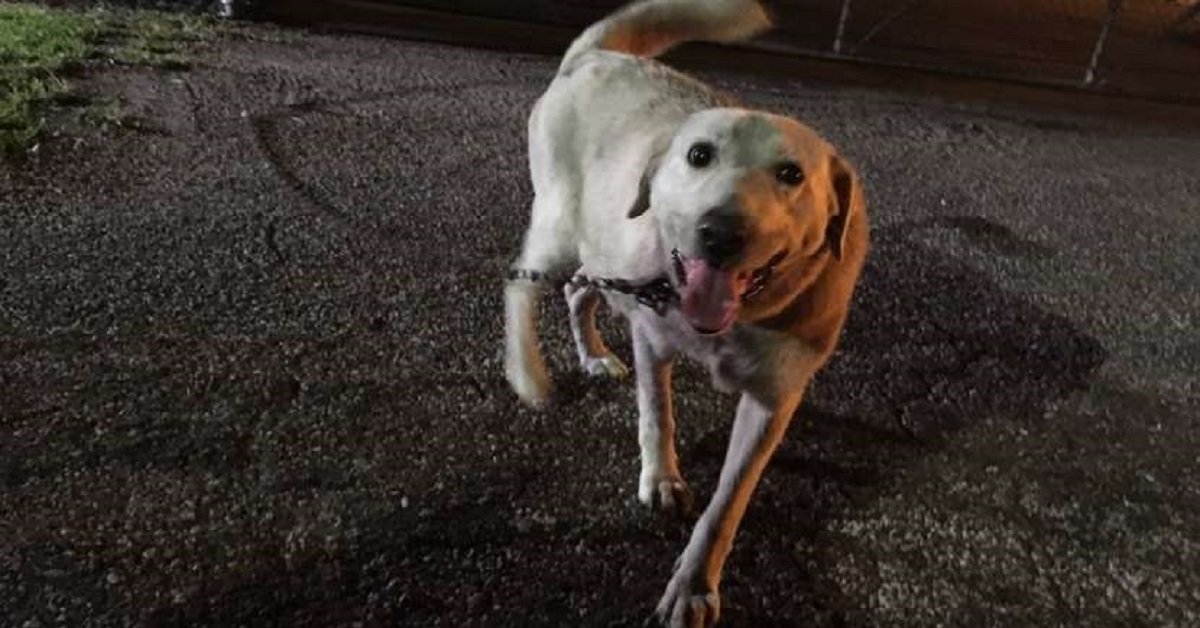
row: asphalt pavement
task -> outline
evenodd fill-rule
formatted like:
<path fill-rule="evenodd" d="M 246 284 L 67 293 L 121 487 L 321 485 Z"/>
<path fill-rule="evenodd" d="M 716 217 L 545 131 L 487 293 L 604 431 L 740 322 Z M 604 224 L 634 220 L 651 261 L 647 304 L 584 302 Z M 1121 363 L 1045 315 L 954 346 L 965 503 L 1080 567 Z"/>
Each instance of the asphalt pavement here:
<path fill-rule="evenodd" d="M 645 512 L 636 502 L 635 402 L 631 384 L 588 380 L 575 368 L 561 299 L 546 302 L 543 339 L 559 387 L 554 406 L 540 413 L 520 407 L 501 376 L 501 277 L 518 244 L 531 198 L 524 142 L 525 116 L 557 66 L 555 58 L 239 24 L 200 52 L 187 72 L 115 67 L 90 72 L 84 87 L 121 102 L 128 118 L 120 129 L 75 124 L 0 178 L 0 626 L 634 626 L 650 613 L 690 527 Z M 702 76 L 754 105 L 798 116 L 829 137 L 865 176 L 875 245 L 840 349 L 809 395 L 751 505 L 722 586 L 725 626 L 1187 626 L 1200 624 L 1200 357 L 1200 133 L 1192 128 L 950 101 L 788 77 L 709 71 Z M 700 368 L 687 363 L 676 371 L 682 469 L 704 501 L 719 469 L 736 399 L 713 392 Z M 630 355 L 621 322 L 606 319 L 604 330 L 621 355 Z"/>

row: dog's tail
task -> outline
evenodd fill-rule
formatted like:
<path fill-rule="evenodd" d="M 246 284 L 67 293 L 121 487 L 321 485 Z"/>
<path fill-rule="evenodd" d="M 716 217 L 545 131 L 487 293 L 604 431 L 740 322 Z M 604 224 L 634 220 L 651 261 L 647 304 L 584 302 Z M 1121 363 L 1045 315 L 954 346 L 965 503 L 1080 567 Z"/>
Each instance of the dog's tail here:
<path fill-rule="evenodd" d="M 771 27 L 771 17 L 757 0 L 639 0 L 628 5 L 586 29 L 572 44 L 565 55 L 559 69 L 560 73 L 570 66 L 577 57 L 591 50 L 611 50 L 644 57 L 654 57 L 683 42 L 696 40 L 726 43 L 749 38 Z"/>

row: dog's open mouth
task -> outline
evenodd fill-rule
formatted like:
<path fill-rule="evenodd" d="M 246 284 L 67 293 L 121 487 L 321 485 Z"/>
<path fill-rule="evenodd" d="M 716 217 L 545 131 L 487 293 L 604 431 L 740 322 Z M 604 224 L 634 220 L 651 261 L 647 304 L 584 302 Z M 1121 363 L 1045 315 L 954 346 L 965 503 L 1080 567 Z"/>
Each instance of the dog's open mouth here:
<path fill-rule="evenodd" d="M 728 331 L 735 322 L 742 303 L 762 290 L 769 280 L 774 269 L 786 255 L 786 251 L 780 251 L 762 266 L 752 271 L 735 272 L 719 268 L 700 258 L 685 258 L 676 249 L 672 253 L 674 270 L 680 290 L 680 307 L 684 316 L 697 332 L 706 335 L 716 335 Z"/>

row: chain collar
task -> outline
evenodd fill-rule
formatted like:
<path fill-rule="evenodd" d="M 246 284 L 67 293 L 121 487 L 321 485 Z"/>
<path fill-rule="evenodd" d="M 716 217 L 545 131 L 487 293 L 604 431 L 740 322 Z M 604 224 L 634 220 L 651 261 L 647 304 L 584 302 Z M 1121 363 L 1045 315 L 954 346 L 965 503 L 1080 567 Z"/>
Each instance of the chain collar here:
<path fill-rule="evenodd" d="M 621 278 L 593 278 L 578 273 L 569 278 L 537 270 L 521 269 L 511 269 L 506 276 L 509 281 L 520 280 L 557 285 L 570 284 L 577 287 L 592 287 L 616 292 L 633 296 L 639 304 L 649 307 L 660 316 L 664 316 L 669 308 L 678 304 L 681 298 L 667 276 L 662 276 L 643 283 L 635 283 Z M 741 301 L 746 302 L 764 289 L 771 278 L 775 268 L 786 257 L 786 251 L 780 251 L 752 275 L 747 289 L 741 296 Z"/>
<path fill-rule="evenodd" d="M 647 306 L 660 316 L 664 316 L 669 308 L 679 303 L 679 296 L 668 278 L 663 276 L 638 285 L 622 279 L 606 278 L 591 278 L 581 275 L 575 275 L 571 281 L 572 285 L 579 286 L 590 286 L 605 290 L 610 290 L 633 296 L 639 304 Z"/>
<path fill-rule="evenodd" d="M 593 287 L 598 289 L 612 291 L 633 296 L 639 304 L 649 307 L 660 316 L 665 315 L 668 309 L 679 302 L 679 296 L 665 275 L 643 283 L 635 283 L 628 280 L 616 278 L 593 278 L 580 274 L 567 278 L 536 270 L 513 269 L 508 272 L 508 280 L 520 280 L 557 285 L 570 284 L 577 287 Z"/>

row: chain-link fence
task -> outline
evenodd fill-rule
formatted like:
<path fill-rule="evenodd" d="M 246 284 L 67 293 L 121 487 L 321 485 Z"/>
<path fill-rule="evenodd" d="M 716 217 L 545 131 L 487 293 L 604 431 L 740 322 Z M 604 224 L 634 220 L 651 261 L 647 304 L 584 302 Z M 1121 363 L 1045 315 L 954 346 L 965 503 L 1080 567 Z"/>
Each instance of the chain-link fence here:
<path fill-rule="evenodd" d="M 843 59 L 872 64 L 906 66 L 975 76 L 1068 86 L 1200 103 L 1200 0 L 765 0 L 777 17 L 777 28 L 748 46 L 778 53 Z M 242 0 L 277 18 L 302 10 L 303 5 L 320 5 L 319 15 L 346 25 L 339 12 L 356 13 L 359 21 L 397 19 L 404 28 L 404 11 L 465 16 L 533 26 L 574 32 L 626 3 L 614 0 Z"/>
<path fill-rule="evenodd" d="M 1200 13 L 1196 0 L 972 0 L 819 0 L 791 3 L 787 8 L 811 11 L 828 29 L 827 46 L 814 46 L 820 34 L 809 25 L 797 26 L 805 18 L 792 11 L 780 11 L 780 30 L 767 38 L 771 43 L 800 52 L 818 52 L 870 62 L 903 65 L 1032 82 L 1044 82 L 1176 98 L 1200 99 Z"/>

